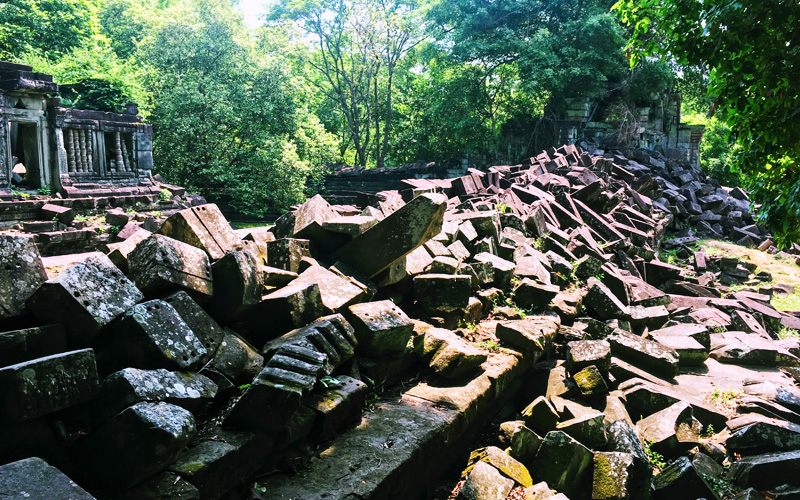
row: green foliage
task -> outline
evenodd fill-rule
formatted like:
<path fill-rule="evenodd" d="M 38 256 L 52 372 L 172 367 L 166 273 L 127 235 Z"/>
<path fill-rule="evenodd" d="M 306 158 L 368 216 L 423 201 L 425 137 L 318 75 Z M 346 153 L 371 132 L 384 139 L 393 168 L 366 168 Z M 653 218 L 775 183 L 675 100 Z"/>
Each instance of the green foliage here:
<path fill-rule="evenodd" d="M 141 105 L 142 114 L 147 115 L 152 94 L 145 88 L 144 79 L 145 71 L 138 62 L 132 60 L 121 60 L 111 49 L 107 40 L 99 39 L 73 49 L 69 54 L 56 60 L 50 58 L 52 54 L 48 52 L 31 52 L 20 56 L 21 61 L 34 67 L 36 71 L 52 74 L 57 82 L 63 86 L 62 97 L 65 106 L 106 111 L 117 111 L 123 110 L 127 102 L 132 101 Z"/>
<path fill-rule="evenodd" d="M 736 399 L 740 395 L 742 394 L 742 391 L 737 391 L 732 389 L 722 390 L 721 392 L 719 388 L 715 388 L 711 394 L 711 401 L 714 402 L 728 403 Z"/>
<path fill-rule="evenodd" d="M 800 338 L 800 334 L 797 330 L 786 327 L 783 327 L 778 331 L 778 335 L 781 339 Z"/>
<path fill-rule="evenodd" d="M 154 128 L 154 162 L 169 181 L 208 193 L 221 192 L 231 196 L 234 207 L 247 214 L 258 215 L 285 209 L 304 200 L 307 180 L 319 177 L 323 161 L 334 158 L 329 149 L 333 141 L 299 101 L 296 89 L 283 71 L 252 50 L 250 38 L 237 13 L 225 2 L 207 0 L 189 5 L 179 5 L 154 33 L 142 42 L 141 48 L 157 68 L 156 101 L 151 118 Z"/>
<path fill-rule="evenodd" d="M 53 58 L 59 57 L 84 44 L 96 31 L 96 6 L 92 0 L 11 0 L 0 3 L 0 59 L 15 59 L 25 52 L 36 51 L 47 54 Z"/>
<path fill-rule="evenodd" d="M 48 196 L 52 195 L 52 189 L 48 186 L 42 186 L 44 187 L 40 187 L 37 191 L 39 195 Z"/>
<path fill-rule="evenodd" d="M 800 127 L 793 126 L 800 114 L 800 88 L 795 84 L 800 78 L 800 49 L 795 42 L 796 26 L 800 18 L 800 3 L 751 0 L 735 2 L 724 0 L 671 0 L 660 2 L 645 0 L 620 0 L 614 5 L 623 23 L 632 27 L 632 39 L 629 46 L 632 65 L 654 54 L 673 57 L 681 64 L 708 68 L 708 95 L 713 101 L 712 110 L 731 131 L 731 141 L 738 145 L 731 161 L 745 174 L 756 201 L 761 202 L 760 221 L 769 223 L 780 245 L 800 238 Z"/>
<path fill-rule="evenodd" d="M 172 192 L 166 188 L 162 188 L 159 193 L 158 196 L 158 200 L 161 201 L 170 201 L 172 198 Z"/>
<path fill-rule="evenodd" d="M 646 441 L 644 444 L 644 449 L 648 459 L 656 472 L 663 470 L 667 466 L 666 461 L 663 455 L 651 449 L 655 441 Z"/>

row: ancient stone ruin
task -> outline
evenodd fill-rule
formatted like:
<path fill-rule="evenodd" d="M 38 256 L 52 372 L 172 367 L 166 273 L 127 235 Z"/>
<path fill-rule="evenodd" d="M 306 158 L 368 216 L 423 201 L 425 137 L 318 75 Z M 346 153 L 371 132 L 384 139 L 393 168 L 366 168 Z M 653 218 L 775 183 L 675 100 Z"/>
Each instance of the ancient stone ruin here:
<path fill-rule="evenodd" d="M 691 247 L 699 235 L 725 237 L 775 253 L 768 233 L 754 223 L 745 192 L 722 187 L 695 168 L 649 151 L 607 152 L 563 146 L 513 166 L 499 166 L 451 179 L 410 182 L 378 194 L 374 206 L 332 206 L 319 195 L 279 218 L 273 228 L 233 230 L 214 204 L 178 210 L 157 227 L 137 228 L 124 240 L 57 273 L 45 269 L 32 238 L 0 235 L 0 415 L 0 492 L 10 498 L 131 499 L 377 499 L 454 498 L 471 500 L 560 499 L 797 498 L 800 457 L 800 340 L 778 338 L 780 328 L 800 328 L 798 315 L 772 309 L 769 295 L 788 293 L 747 261 L 710 255 Z M 657 258 L 668 248 L 691 265 L 672 265 Z M 475 438 L 488 427 L 491 438 Z"/>
<path fill-rule="evenodd" d="M 59 86 L 50 75 L 34 72 L 33 67 L 0 61 L 0 199 L 11 199 L 11 190 L 36 190 L 45 188 L 54 193 L 61 192 L 65 197 L 106 196 L 117 194 L 149 193 L 153 187 L 150 177 L 152 166 L 152 128 L 137 116 L 137 106 L 131 103 L 124 113 L 103 112 L 62 107 L 60 97 L 47 97 L 58 92 Z"/>

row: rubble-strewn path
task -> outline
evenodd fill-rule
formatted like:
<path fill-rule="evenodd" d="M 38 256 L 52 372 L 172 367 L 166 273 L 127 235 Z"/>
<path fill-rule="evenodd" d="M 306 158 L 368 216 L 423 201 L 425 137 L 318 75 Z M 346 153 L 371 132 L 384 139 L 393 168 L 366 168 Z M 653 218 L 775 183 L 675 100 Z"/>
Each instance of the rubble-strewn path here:
<path fill-rule="evenodd" d="M 424 497 L 427 486 L 455 460 L 464 460 L 471 437 L 506 407 L 517 415 L 499 426 L 497 444 L 472 451 L 452 496 L 469 500 L 702 498 L 785 499 L 800 496 L 800 340 L 786 335 L 800 327 L 800 317 L 771 307 L 771 295 L 792 291 L 771 284 L 772 275 L 745 260 L 708 254 L 696 246 L 699 237 L 726 238 L 775 253 L 769 233 L 754 223 L 745 191 L 727 189 L 688 166 L 652 153 L 590 153 L 567 145 L 515 166 L 501 166 L 455 179 L 408 183 L 405 190 L 382 192 L 373 207 L 331 206 L 319 195 L 279 219 L 273 227 L 233 231 L 215 205 L 201 205 L 174 213 L 153 232 L 133 226 L 103 253 L 47 261 L 47 271 L 31 238 L 0 235 L 0 464 L 0 497 L 63 499 L 404 499 Z"/>

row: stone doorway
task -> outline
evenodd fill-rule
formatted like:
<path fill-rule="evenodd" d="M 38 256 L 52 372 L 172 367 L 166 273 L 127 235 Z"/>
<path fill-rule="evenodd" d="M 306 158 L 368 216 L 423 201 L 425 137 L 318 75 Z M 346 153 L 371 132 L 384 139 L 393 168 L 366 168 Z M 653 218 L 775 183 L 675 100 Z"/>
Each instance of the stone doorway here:
<path fill-rule="evenodd" d="M 11 156 L 9 164 L 10 168 L 9 177 L 11 186 L 20 189 L 37 189 L 41 187 L 41 152 L 40 131 L 37 123 L 32 123 L 11 121 L 9 125 L 10 145 L 9 151 Z"/>

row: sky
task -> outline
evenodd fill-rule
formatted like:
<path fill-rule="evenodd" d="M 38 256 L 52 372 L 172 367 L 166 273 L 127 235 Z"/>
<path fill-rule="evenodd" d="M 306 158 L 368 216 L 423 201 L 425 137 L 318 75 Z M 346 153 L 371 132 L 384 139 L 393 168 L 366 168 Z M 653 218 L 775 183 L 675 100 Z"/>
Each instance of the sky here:
<path fill-rule="evenodd" d="M 237 8 L 244 16 L 244 20 L 247 25 L 252 28 L 259 26 L 262 22 L 258 18 L 265 13 L 265 7 L 268 1 L 269 0 L 239 0 L 238 3 Z"/>

